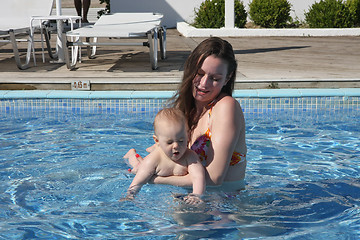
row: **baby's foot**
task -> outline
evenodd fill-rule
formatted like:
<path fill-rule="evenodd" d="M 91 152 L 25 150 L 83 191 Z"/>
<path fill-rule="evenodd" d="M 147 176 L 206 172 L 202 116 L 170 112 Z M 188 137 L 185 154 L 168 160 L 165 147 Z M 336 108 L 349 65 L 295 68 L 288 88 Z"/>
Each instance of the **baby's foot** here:
<path fill-rule="evenodd" d="M 151 146 L 146 149 L 146 151 L 150 153 L 151 152 L 155 149 L 155 144 Z"/>
<path fill-rule="evenodd" d="M 122 158 L 127 159 L 127 163 L 133 168 L 128 170 L 130 171 L 128 172 L 135 173 L 136 173 L 139 165 L 141 162 L 140 163 L 140 158 L 141 158 L 139 154 L 137 154 L 135 149 L 130 149 L 124 156 L 124 157 Z"/>

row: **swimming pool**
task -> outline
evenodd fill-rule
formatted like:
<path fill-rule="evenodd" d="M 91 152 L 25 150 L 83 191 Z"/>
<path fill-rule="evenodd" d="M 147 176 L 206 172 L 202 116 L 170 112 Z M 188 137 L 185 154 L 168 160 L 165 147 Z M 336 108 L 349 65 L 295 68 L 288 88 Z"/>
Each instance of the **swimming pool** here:
<path fill-rule="evenodd" d="M 247 189 L 239 193 L 207 192 L 205 205 L 198 207 L 188 207 L 173 199 L 172 193 L 187 193 L 185 189 L 170 186 L 152 185 L 144 186 L 135 201 L 118 203 L 118 199 L 123 196 L 133 177 L 127 173 L 127 167 L 121 158 L 130 147 L 135 147 L 141 154 L 145 154 L 145 147 L 152 144 L 152 123 L 154 115 L 171 93 L 110 92 L 106 94 L 97 92 L 88 93 L 52 91 L 0 92 L 0 176 L 1 180 L 0 207 L 0 239 L 11 239 L 180 239 L 328 239 L 360 239 L 360 93 L 355 89 L 335 90 L 306 90 L 270 91 L 263 90 L 239 91 L 235 93 L 244 110 L 246 124 L 249 161 L 246 180 Z"/>

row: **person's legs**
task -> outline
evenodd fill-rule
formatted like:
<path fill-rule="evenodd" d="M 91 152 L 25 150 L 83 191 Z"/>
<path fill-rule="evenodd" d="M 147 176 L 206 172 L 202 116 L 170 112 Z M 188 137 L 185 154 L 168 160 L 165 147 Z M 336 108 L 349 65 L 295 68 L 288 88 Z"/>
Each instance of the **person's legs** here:
<path fill-rule="evenodd" d="M 138 154 L 137 154 L 135 149 L 130 149 L 123 157 L 124 159 L 128 159 L 128 164 L 132 167 L 131 172 L 135 174 L 136 174 L 137 170 L 139 166 L 143 160 L 141 156 Z"/>
<path fill-rule="evenodd" d="M 74 0 L 74 3 L 77 13 L 78 16 L 81 16 L 81 9 L 82 5 L 81 0 Z"/>
<path fill-rule="evenodd" d="M 91 0 L 83 0 L 83 15 L 82 22 L 87 23 L 88 23 L 88 21 L 87 17 L 91 2 Z"/>

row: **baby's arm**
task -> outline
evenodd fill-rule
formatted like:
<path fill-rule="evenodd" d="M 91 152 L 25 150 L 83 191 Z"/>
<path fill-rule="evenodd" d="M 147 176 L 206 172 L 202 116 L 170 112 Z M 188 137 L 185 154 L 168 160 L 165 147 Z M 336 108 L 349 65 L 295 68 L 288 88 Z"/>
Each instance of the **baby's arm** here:
<path fill-rule="evenodd" d="M 154 158 L 153 160 L 149 155 L 146 157 L 146 161 L 144 161 L 140 164 L 136 174 L 134 178 L 127 191 L 127 195 L 125 198 L 120 200 L 129 200 L 134 199 L 135 195 L 139 192 L 142 186 L 149 181 L 152 176 L 154 175 L 156 167 L 156 163 Z"/>

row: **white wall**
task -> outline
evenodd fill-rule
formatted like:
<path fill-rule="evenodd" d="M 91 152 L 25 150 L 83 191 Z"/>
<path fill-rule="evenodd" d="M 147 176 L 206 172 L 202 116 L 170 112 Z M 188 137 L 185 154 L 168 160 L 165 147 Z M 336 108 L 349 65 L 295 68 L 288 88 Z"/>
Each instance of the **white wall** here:
<path fill-rule="evenodd" d="M 164 14 L 163 24 L 169 28 L 177 27 L 175 23 L 185 21 L 191 23 L 194 18 L 194 9 L 199 7 L 204 0 L 111 0 L 111 12 L 159 12 Z M 311 4 L 319 0 L 288 0 L 292 5 L 292 10 L 291 15 L 294 19 L 296 15 L 299 19 L 304 20 L 304 12 L 308 10 Z M 242 0 L 248 11 L 248 6 L 251 0 Z"/>
<path fill-rule="evenodd" d="M 111 0 L 110 4 L 111 8 L 111 12 L 158 12 L 164 14 L 163 24 L 169 28 L 176 27 L 177 22 L 187 21 L 191 22 L 194 17 L 194 8 L 199 7 L 203 0 Z"/>

